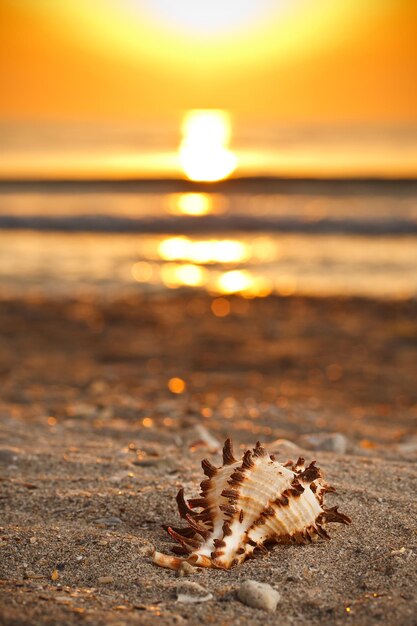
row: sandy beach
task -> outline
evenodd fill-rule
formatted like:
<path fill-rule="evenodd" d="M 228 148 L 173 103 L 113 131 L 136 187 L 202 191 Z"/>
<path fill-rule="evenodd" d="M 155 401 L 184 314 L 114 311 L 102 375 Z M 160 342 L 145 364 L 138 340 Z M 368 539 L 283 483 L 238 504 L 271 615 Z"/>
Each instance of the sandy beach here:
<path fill-rule="evenodd" d="M 92 299 L 54 300 L 38 296 L 0 302 L 0 477 L 0 622 L 5 625 L 100 624 L 300 624 L 417 625 L 416 561 L 417 423 L 417 304 L 414 300 L 392 302 L 350 298 L 229 298 L 231 312 L 219 318 L 209 296 L 190 291 L 103 301 Z M 151 554 L 155 547 L 168 553 L 172 542 L 161 526 L 179 522 L 174 498 L 181 485 L 189 497 L 197 495 L 203 457 L 219 462 L 218 448 L 228 435 L 243 450 L 261 440 L 282 462 L 299 454 L 315 460 L 337 492 L 327 498 L 352 518 L 351 526 L 330 526 L 331 541 L 302 546 L 279 546 L 230 571 L 200 570 L 183 579 L 152 564 Z M 236 598 L 239 585 L 247 579 L 270 583 L 282 596 L 274 614 L 244 605 Z M 183 580 L 199 583 L 213 598 L 197 605 L 177 602 L 176 587 Z"/>

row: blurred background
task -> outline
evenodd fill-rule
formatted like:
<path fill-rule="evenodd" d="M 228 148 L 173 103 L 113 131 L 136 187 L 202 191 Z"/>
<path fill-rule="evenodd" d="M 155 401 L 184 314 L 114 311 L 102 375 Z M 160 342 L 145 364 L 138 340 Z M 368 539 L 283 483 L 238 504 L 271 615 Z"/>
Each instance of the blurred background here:
<path fill-rule="evenodd" d="M 417 46 L 415 42 L 416 4 L 410 0 L 294 0 L 261 0 L 194 2 L 190 0 L 72 0 L 2 0 L 0 6 L 2 98 L 0 104 L 0 279 L 3 290 L 80 291 L 87 287 L 98 291 L 202 287 L 215 294 L 242 293 L 247 296 L 344 293 L 405 298 L 417 294 L 417 184 Z"/>
<path fill-rule="evenodd" d="M 380 445 L 416 452 L 417 140 L 417 4 L 411 0 L 215 0 L 195 2 L 191 0 L 1 0 L 0 201 L 0 360 L 4 414 L 11 415 L 11 433 L 19 420 L 40 423 L 42 438 L 69 427 L 76 436 L 148 437 L 178 441 L 190 426 L 200 428 L 190 441 L 211 442 L 205 423 L 219 440 L 232 433 L 239 444 L 258 435 L 270 440 L 282 437 L 301 443 L 299 437 L 337 432 L 324 449 L 369 453 Z"/>

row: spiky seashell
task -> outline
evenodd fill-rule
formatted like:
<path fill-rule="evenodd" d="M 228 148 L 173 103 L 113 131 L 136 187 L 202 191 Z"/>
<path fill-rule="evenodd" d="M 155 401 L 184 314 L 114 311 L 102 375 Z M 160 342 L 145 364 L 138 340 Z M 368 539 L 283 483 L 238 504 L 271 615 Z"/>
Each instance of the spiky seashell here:
<path fill-rule="evenodd" d="M 166 527 L 167 532 L 180 544 L 173 548 L 173 552 L 183 557 L 165 555 L 158 552 L 153 553 L 154 563 L 177 571 L 186 563 L 196 566 L 228 569 L 250 557 L 257 548 L 266 551 L 265 544 L 282 543 L 310 543 L 319 537 L 329 539 L 325 526 L 329 522 L 351 523 L 350 518 L 338 512 L 337 507 L 324 508 L 324 494 L 335 490 L 325 483 L 314 461 L 306 467 L 302 457 L 295 463 L 289 461 L 283 465 L 276 461 L 258 442 L 253 450 L 245 452 L 241 461 L 236 460 L 233 454 L 231 439 L 227 439 L 223 449 L 223 465 L 217 469 L 206 458 L 202 462 L 202 468 L 207 478 L 202 481 L 200 497 L 185 501 L 183 489 L 178 492 L 177 501 L 180 516 L 188 522 L 188 527 L 182 528 Z"/>

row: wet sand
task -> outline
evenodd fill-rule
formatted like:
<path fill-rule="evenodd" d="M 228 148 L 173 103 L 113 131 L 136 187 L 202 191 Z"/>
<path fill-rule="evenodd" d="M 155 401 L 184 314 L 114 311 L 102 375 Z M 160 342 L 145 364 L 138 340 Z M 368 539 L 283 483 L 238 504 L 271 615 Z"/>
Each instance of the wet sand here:
<path fill-rule="evenodd" d="M 256 624 L 379 624 L 417 624 L 416 564 L 417 418 L 417 302 L 378 302 L 359 299 L 272 298 L 248 301 L 231 297 L 231 313 L 222 319 L 213 315 L 209 296 L 176 293 L 102 302 L 91 299 L 55 301 L 37 297 L 0 303 L 0 438 L 0 622 L 6 624 Z M 172 542 L 160 525 L 178 521 L 174 496 L 181 485 L 189 496 L 196 495 L 201 477 L 200 460 L 205 456 L 216 462 L 216 443 L 230 435 L 242 449 L 260 439 L 284 461 L 302 451 L 308 460 L 314 457 L 337 492 L 328 499 L 353 518 L 352 526 L 330 526 L 331 541 L 304 546 L 280 546 L 228 572 L 198 570 L 187 579 L 200 584 L 215 596 L 207 603 L 191 605 L 176 602 L 176 573 L 153 566 L 150 555 L 154 546 L 167 552 Z M 275 615 L 248 607 L 237 600 L 235 591 L 245 578 L 268 582 L 282 593 Z M 318 449 L 309 435 L 324 432 L 342 434 L 346 449 L 343 454 Z M 185 380 L 186 391 L 175 395 L 168 388 L 170 378 Z"/>

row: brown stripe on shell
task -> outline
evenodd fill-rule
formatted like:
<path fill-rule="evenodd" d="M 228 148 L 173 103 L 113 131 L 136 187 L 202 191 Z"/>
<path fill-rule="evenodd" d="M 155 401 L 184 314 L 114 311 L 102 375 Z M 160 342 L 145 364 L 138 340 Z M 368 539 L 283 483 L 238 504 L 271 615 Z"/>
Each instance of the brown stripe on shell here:
<path fill-rule="evenodd" d="M 264 510 L 261 514 L 261 515 L 266 516 L 273 516 L 275 515 L 275 511 L 273 507 L 271 506 L 269 506 L 264 509 Z"/>
<path fill-rule="evenodd" d="M 228 481 L 228 485 L 230 485 L 232 487 L 239 487 L 242 483 L 244 481 L 237 481 L 232 479 Z"/>
<path fill-rule="evenodd" d="M 193 515 L 193 512 L 186 502 L 184 495 L 184 490 L 182 487 L 178 492 L 176 497 L 176 501 L 178 506 L 178 510 L 181 518 L 185 519 L 187 515 L 188 514 Z"/>
<path fill-rule="evenodd" d="M 228 504 L 221 504 L 220 506 L 219 504 L 219 509 L 226 514 L 231 516 L 235 514 L 238 510 L 235 506 Z"/>
<path fill-rule="evenodd" d="M 304 491 L 303 487 L 301 492 L 298 486 L 297 488 L 294 487 L 290 487 L 282 492 L 280 499 L 282 503 L 282 498 L 284 497 L 288 499 L 290 499 L 293 497 L 297 498 L 297 497 L 301 496 Z M 300 487 L 302 487 L 301 484 Z"/>
<path fill-rule="evenodd" d="M 178 534 L 185 538 L 194 538 L 195 536 L 195 532 L 192 528 L 188 527 L 182 528 L 175 527 L 171 527 L 167 525 L 162 525 L 163 528 L 167 533 L 169 528 L 170 528 Z"/>
<path fill-rule="evenodd" d="M 351 518 L 346 515 L 339 512 L 338 510 L 338 506 L 335 506 L 329 509 L 324 509 L 323 517 L 326 522 L 335 522 L 345 524 L 347 525 L 351 523 Z"/>
<path fill-rule="evenodd" d="M 304 492 L 305 488 L 301 485 L 297 477 L 292 481 L 290 490 L 289 491 L 295 495 L 300 495 Z"/>
<path fill-rule="evenodd" d="M 239 492 L 237 490 L 231 489 L 224 489 L 221 493 L 222 496 L 228 499 L 231 504 L 232 502 L 238 500 L 239 496 Z"/>
<path fill-rule="evenodd" d="M 186 539 L 172 528 L 168 527 L 167 531 L 169 535 L 191 553 L 194 549 L 199 547 L 200 541 L 193 539 Z"/>
<path fill-rule="evenodd" d="M 300 469 L 302 471 L 304 468 L 305 460 L 303 457 L 299 457 L 295 464 L 293 465 L 291 469 L 295 472 L 296 472 L 297 474 Z"/>
<path fill-rule="evenodd" d="M 230 465 L 237 462 L 237 461 L 234 456 L 233 451 L 233 446 L 232 442 L 230 438 L 228 438 L 225 442 L 223 449 L 223 466 L 226 465 Z"/>
<path fill-rule="evenodd" d="M 201 523 L 196 520 L 192 516 L 188 515 L 187 514 L 186 518 L 188 522 L 191 527 L 192 528 L 205 539 L 209 538 L 210 533 L 209 529 Z"/>
<path fill-rule="evenodd" d="M 254 467 L 254 463 L 252 459 L 252 452 L 248 449 L 244 454 L 242 464 L 242 468 L 249 469 L 253 468 Z"/>
<path fill-rule="evenodd" d="M 201 493 L 202 497 L 204 497 L 206 496 L 206 492 L 210 489 L 211 483 L 210 479 L 204 479 L 200 484 Z"/>
<path fill-rule="evenodd" d="M 231 484 L 238 485 L 245 479 L 245 474 L 243 469 L 241 468 L 237 468 L 231 475 L 228 484 L 233 485 Z"/>
<path fill-rule="evenodd" d="M 172 553 L 178 556 L 188 556 L 190 553 L 191 552 L 184 547 L 175 545 L 170 548 Z"/>
<path fill-rule="evenodd" d="M 212 516 L 210 511 L 208 510 L 206 510 L 192 517 L 196 520 L 204 522 L 212 522 Z"/>
<path fill-rule="evenodd" d="M 262 457 L 266 456 L 267 452 L 266 452 L 265 448 L 262 447 L 259 441 L 257 441 L 253 450 L 253 455 L 256 457 Z"/>
<path fill-rule="evenodd" d="M 319 536 L 324 539 L 329 540 L 330 540 L 330 536 L 324 528 L 318 523 L 316 523 L 316 529 Z"/>
<path fill-rule="evenodd" d="M 206 498 L 202 497 L 198 498 L 193 498 L 188 500 L 188 504 L 191 509 L 198 508 L 204 508 L 207 506 L 207 502 Z"/>
<path fill-rule="evenodd" d="M 315 480 L 321 477 L 321 474 L 320 469 L 315 466 L 316 461 L 312 461 L 308 467 L 299 474 L 298 475 L 298 479 L 304 481 L 302 482 L 311 483 Z"/>
<path fill-rule="evenodd" d="M 288 506 L 289 504 L 289 498 L 283 493 L 282 495 L 275 499 L 274 504 L 276 504 L 278 506 Z"/>
<path fill-rule="evenodd" d="M 202 468 L 205 475 L 209 478 L 211 478 L 216 475 L 217 471 L 218 471 L 216 467 L 207 459 L 203 459 L 201 463 Z"/>

